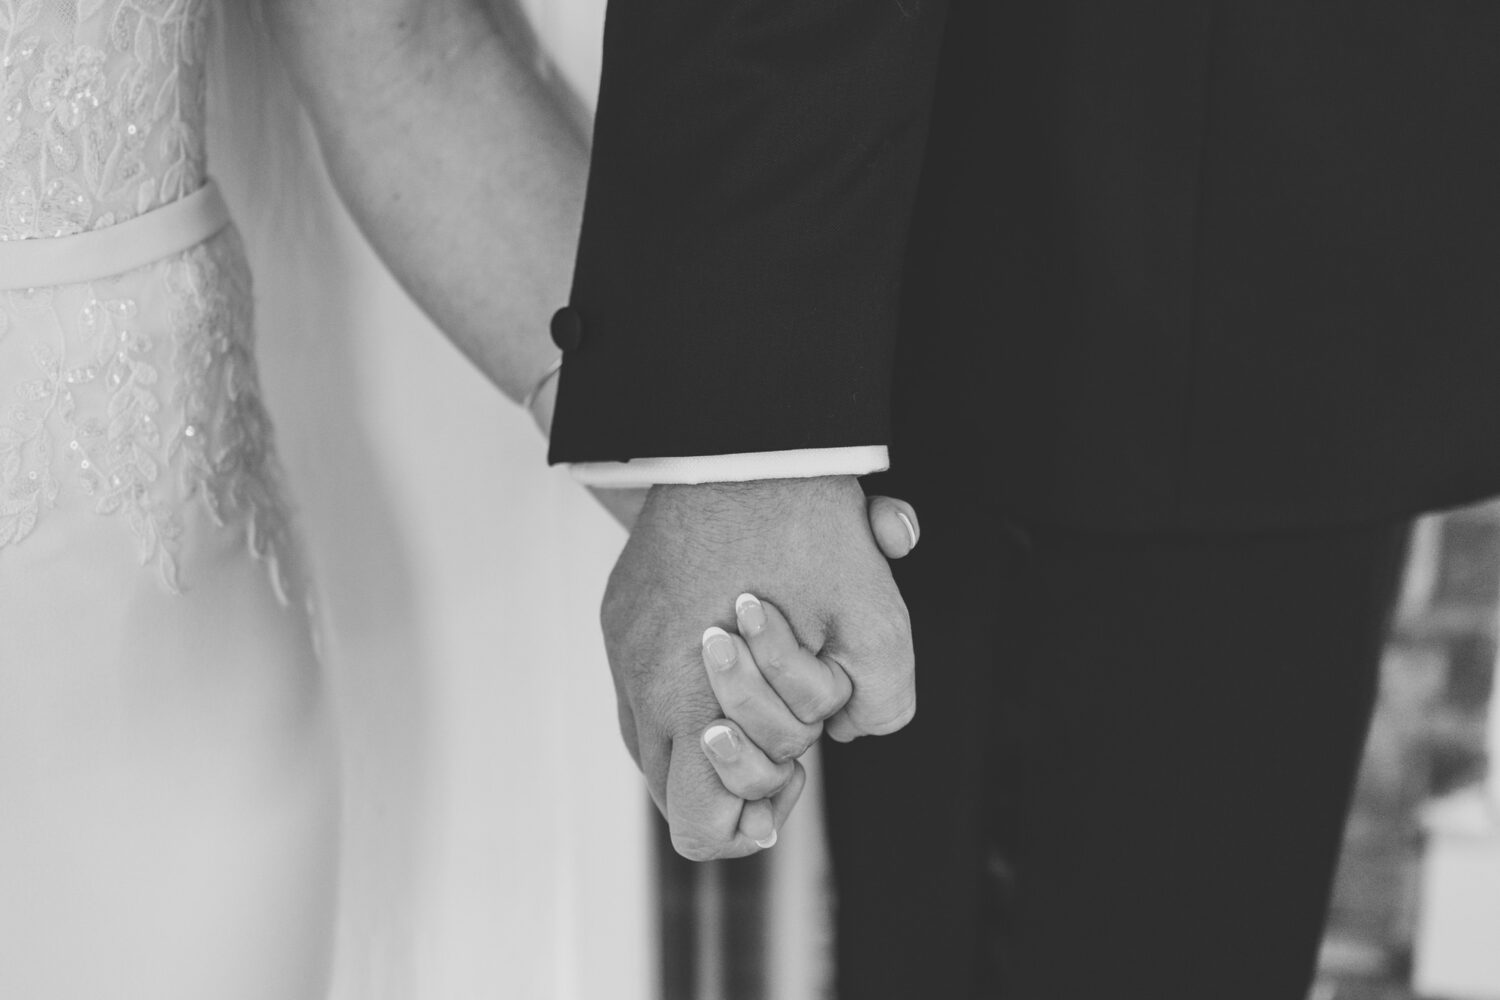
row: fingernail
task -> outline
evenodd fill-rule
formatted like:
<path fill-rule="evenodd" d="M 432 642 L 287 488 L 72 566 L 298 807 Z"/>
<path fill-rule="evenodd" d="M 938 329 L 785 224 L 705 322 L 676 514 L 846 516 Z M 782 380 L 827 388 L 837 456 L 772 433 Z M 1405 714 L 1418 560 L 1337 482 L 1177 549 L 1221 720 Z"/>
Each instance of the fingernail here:
<path fill-rule="evenodd" d="M 704 735 L 705 742 L 714 756 L 721 760 L 732 760 L 737 754 L 737 741 L 733 732 L 728 726 L 716 725 L 708 728 Z"/>
<path fill-rule="evenodd" d="M 736 601 L 736 611 L 741 633 L 745 635 L 754 635 L 759 634 L 766 624 L 766 614 L 760 601 L 752 594 L 746 593 L 739 596 Z"/>
<path fill-rule="evenodd" d="M 918 538 L 915 528 L 912 522 L 905 512 L 897 511 L 896 515 L 907 531 L 909 538 L 910 548 L 915 548 L 917 544 Z"/>
<path fill-rule="evenodd" d="M 731 638 L 723 629 L 716 627 L 711 627 L 704 632 L 702 639 L 703 646 L 711 663 L 721 670 L 727 669 L 733 665 L 737 657 L 735 646 Z"/>
<path fill-rule="evenodd" d="M 774 829 L 766 839 L 755 841 L 756 846 L 763 849 L 768 849 L 772 847 L 777 843 L 778 837 L 778 832 Z"/>

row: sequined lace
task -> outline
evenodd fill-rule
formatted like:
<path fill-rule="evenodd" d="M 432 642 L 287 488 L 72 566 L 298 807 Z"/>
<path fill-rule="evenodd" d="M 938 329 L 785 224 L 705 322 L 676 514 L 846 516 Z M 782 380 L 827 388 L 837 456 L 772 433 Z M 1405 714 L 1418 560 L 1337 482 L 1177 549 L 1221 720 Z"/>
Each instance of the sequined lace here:
<path fill-rule="evenodd" d="M 0 556 L 32 535 L 62 501 L 83 497 L 96 513 L 128 524 L 143 563 L 154 567 L 169 591 L 192 583 L 179 579 L 186 504 L 201 501 L 217 523 L 243 526 L 252 552 L 268 561 L 281 596 L 300 579 L 287 560 L 295 555 L 275 461 L 270 423 L 261 404 L 254 355 L 249 275 L 237 234 L 230 228 L 191 250 L 116 277 L 88 283 L 0 292 Z M 0 110 L 0 239 L 52 239 L 123 222 L 193 192 L 204 183 L 203 128 L 207 0 L 0 0 L 0 40 L 4 87 Z"/>
<path fill-rule="evenodd" d="M 0 0 L 0 236 L 0 240 L 63 236 L 124 221 L 187 194 L 203 184 L 204 59 L 207 42 L 207 0 Z"/>
<path fill-rule="evenodd" d="M 196 499 L 206 504 L 216 524 L 244 524 L 251 552 L 271 563 L 273 581 L 284 600 L 301 579 L 287 561 L 294 553 L 269 421 L 261 401 L 255 363 L 248 273 L 236 232 L 230 230 L 146 269 L 99 282 L 0 293 L 0 348 L 11 348 L 6 357 L 29 356 L 24 372 L 0 367 L 0 378 L 18 378 L 0 415 L 0 549 L 25 541 L 67 489 L 89 498 L 95 513 L 122 519 L 134 535 L 142 564 L 154 566 L 168 590 L 179 590 L 178 540 L 183 530 L 183 505 Z M 135 292 L 145 283 L 147 294 L 167 299 L 165 328 L 144 328 Z"/>

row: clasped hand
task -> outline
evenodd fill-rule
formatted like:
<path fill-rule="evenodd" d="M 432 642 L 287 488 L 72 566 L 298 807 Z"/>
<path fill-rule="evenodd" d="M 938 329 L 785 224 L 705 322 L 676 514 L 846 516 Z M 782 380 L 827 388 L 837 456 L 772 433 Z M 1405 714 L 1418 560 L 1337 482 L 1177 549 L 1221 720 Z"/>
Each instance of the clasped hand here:
<path fill-rule="evenodd" d="M 914 667 L 907 613 L 885 561 L 908 552 L 916 540 L 915 516 L 906 504 L 886 498 L 867 499 L 852 476 L 821 479 L 653 488 L 607 588 L 602 617 L 625 742 L 645 775 L 679 853 L 696 860 L 737 857 L 771 846 L 806 782 L 799 758 L 826 731 L 837 740 L 892 732 L 904 726 L 915 711 Z M 700 635 L 703 622 L 718 623 Z"/>

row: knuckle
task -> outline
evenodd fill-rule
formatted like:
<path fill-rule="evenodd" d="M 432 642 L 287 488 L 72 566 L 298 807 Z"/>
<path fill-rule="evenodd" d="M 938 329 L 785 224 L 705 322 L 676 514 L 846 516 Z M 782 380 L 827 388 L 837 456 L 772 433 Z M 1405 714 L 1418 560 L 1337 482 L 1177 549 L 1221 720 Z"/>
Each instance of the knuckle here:
<path fill-rule="evenodd" d="M 911 628 L 903 607 L 899 612 L 880 616 L 861 626 L 846 651 L 838 660 L 857 685 L 860 678 L 910 676 L 914 671 Z"/>
<path fill-rule="evenodd" d="M 695 740 L 705 726 L 720 715 L 718 703 L 705 681 L 701 686 L 690 681 L 694 679 L 660 673 L 652 676 L 643 682 L 635 707 L 638 727 L 647 726 L 674 739 L 688 739 Z"/>
<path fill-rule="evenodd" d="M 605 640 L 627 645 L 641 637 L 643 633 L 654 630 L 655 616 L 643 614 L 640 605 L 642 595 L 640 588 L 631 585 L 617 564 L 606 586 L 599 608 L 599 620 Z"/>
<path fill-rule="evenodd" d="M 845 744 L 851 743 L 860 738 L 861 734 L 851 730 L 840 730 L 836 732 L 830 731 L 830 738 L 838 743 Z"/>
<path fill-rule="evenodd" d="M 897 652 L 910 648 L 912 637 L 912 631 L 909 613 L 903 603 L 893 608 L 889 614 L 882 615 L 873 629 L 871 638 L 880 648 Z"/>
<path fill-rule="evenodd" d="M 810 694 L 800 707 L 798 715 L 803 722 L 811 724 L 822 722 L 832 716 L 848 702 L 848 696 L 826 689 Z"/>
<path fill-rule="evenodd" d="M 911 722 L 915 715 L 916 709 L 915 698 L 907 701 L 905 705 L 894 714 L 874 723 L 863 727 L 864 732 L 870 735 L 887 735 L 898 731 Z"/>
<path fill-rule="evenodd" d="M 607 587 L 599 607 L 599 622 L 603 633 L 608 637 L 617 635 L 617 623 L 628 622 L 630 618 L 627 612 L 627 601 L 621 590 L 613 587 Z"/>
<path fill-rule="evenodd" d="M 816 743 L 822 727 L 809 725 L 799 730 L 778 732 L 770 742 L 770 746 L 766 750 L 767 756 L 776 764 L 783 764 L 801 757 Z"/>
<path fill-rule="evenodd" d="M 637 741 L 637 733 L 633 720 L 628 720 L 622 713 L 619 718 L 619 727 L 621 739 L 638 770 L 642 769 L 641 756 Z"/>
<path fill-rule="evenodd" d="M 728 693 L 726 699 L 720 703 L 726 716 L 733 720 L 738 721 L 752 714 L 751 710 L 757 706 L 759 700 L 752 691 L 744 689 L 737 689 Z"/>
<path fill-rule="evenodd" d="M 763 673 L 768 674 L 779 675 L 786 672 L 786 655 L 784 650 L 772 647 L 762 651 L 758 651 L 755 658 L 757 664 Z"/>

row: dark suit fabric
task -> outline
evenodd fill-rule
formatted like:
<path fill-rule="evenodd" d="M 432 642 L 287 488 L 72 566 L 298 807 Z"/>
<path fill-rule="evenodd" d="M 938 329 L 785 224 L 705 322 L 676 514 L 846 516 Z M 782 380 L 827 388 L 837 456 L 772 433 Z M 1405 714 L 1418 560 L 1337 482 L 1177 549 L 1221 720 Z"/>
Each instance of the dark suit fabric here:
<path fill-rule="evenodd" d="M 998 469 L 1029 516 L 1062 524 L 1129 530 L 1254 528 L 1367 520 L 1476 498 L 1500 489 L 1500 429 L 1494 387 L 1500 351 L 1500 5 L 1476 0 L 1275 0 L 1022 3 L 966 0 L 636 0 L 611 6 L 590 190 L 572 298 L 587 332 L 564 366 L 551 458 L 559 462 L 887 443 L 893 381 L 919 372 L 893 362 L 898 345 L 942 391 L 959 394 L 986 447 L 972 459 Z M 896 324 L 901 266 L 914 256 L 938 284 L 931 311 Z"/>
<path fill-rule="evenodd" d="M 1305 1000 L 1312 977 L 1347 807 L 1375 692 L 1382 637 L 1404 553 L 1406 523 L 1245 535 L 1152 535 L 1103 533 L 1020 523 L 966 478 L 911 462 L 875 487 L 913 499 L 924 518 L 921 545 L 895 569 L 911 611 L 918 659 L 917 717 L 898 734 L 823 746 L 828 823 L 837 894 L 837 995 L 843 1000 L 1095 1000 L 1106 997 L 1164 1000 Z"/>
<path fill-rule="evenodd" d="M 897 576 L 914 616 L 920 708 L 907 731 L 829 750 L 829 812 L 840 901 L 839 953 L 842 1000 L 915 998 L 1302 1000 L 1312 965 L 1410 513 L 1500 492 L 1500 5 L 1489 0 L 949 0 L 617 0 L 610 9 L 589 196 L 572 299 L 584 333 L 563 366 L 551 459 L 574 462 L 890 443 L 894 472 L 876 485 L 917 502 L 925 535 Z"/>

